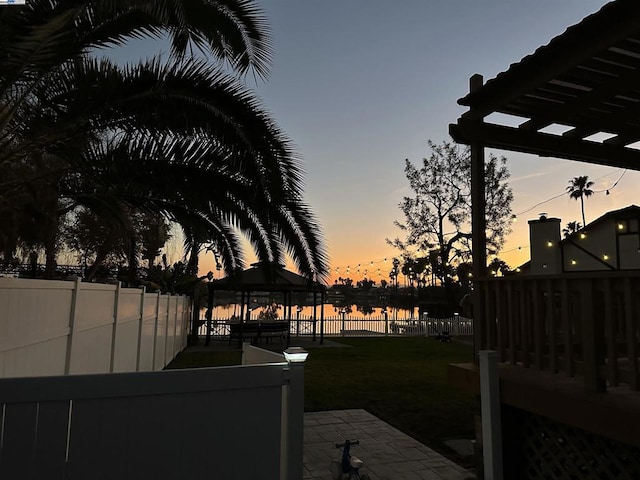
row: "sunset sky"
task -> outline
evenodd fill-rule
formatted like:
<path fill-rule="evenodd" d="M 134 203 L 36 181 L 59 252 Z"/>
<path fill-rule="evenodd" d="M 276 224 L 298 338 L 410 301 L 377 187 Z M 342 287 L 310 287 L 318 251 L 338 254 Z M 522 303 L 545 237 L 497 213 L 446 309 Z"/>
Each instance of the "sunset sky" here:
<path fill-rule="evenodd" d="M 468 78 L 475 73 L 483 74 L 485 82 L 608 2 L 601 0 L 545 0 L 527 1 L 487 0 L 403 0 L 397 3 L 386 0 L 261 0 L 271 26 L 275 52 L 272 70 L 266 82 L 247 81 L 280 126 L 294 142 L 303 158 L 306 175 L 306 200 L 312 207 L 324 231 L 331 260 L 332 277 L 343 275 L 349 265 L 351 278 L 359 280 L 367 268 L 372 279 L 386 278 L 390 265 L 382 260 L 399 254 L 384 241 L 399 234 L 392 221 L 402 219 L 398 204 L 410 192 L 403 171 L 405 157 L 416 163 L 428 155 L 427 139 L 438 143 L 448 138 L 448 128 L 465 110 L 456 101 L 468 92 Z M 513 267 L 528 260 L 528 221 L 542 212 L 561 218 L 563 224 L 580 218 L 580 203 L 562 195 L 571 177 L 588 174 L 598 192 L 586 201 L 587 223 L 607 211 L 640 202 L 634 190 L 640 176 L 628 171 L 614 188 L 610 188 L 624 171 L 550 158 L 496 151 L 507 157 L 515 199 L 512 210 L 519 215 L 500 257 Z M 214 269 L 211 254 L 201 260 L 203 270 Z M 137 53 L 134 48 L 128 54 L 133 58 Z"/>

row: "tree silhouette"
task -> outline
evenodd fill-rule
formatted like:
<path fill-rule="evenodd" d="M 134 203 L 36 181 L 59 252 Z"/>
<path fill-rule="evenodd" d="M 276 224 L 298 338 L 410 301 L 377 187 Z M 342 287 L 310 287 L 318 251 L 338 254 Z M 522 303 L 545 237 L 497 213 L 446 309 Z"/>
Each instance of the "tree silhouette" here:
<path fill-rule="evenodd" d="M 564 237 L 566 238 L 580 230 L 583 226 L 579 223 L 581 222 L 574 221 L 570 221 L 572 222 L 567 223 L 566 227 L 562 230 Z"/>
<path fill-rule="evenodd" d="M 578 176 L 570 180 L 566 190 L 571 198 L 577 200 L 579 199 L 581 203 L 581 209 L 583 225 L 586 225 L 584 209 L 584 197 L 590 197 L 594 192 L 591 188 L 594 184 L 594 182 L 588 180 L 588 176 Z"/>
<path fill-rule="evenodd" d="M 397 248 L 405 256 L 410 248 L 418 250 L 423 256 L 428 256 L 432 274 L 443 283 L 450 277 L 456 264 L 471 259 L 471 158 L 469 148 L 460 148 L 456 144 L 445 141 L 440 145 L 428 140 L 431 156 L 416 165 L 405 159 L 405 173 L 413 196 L 405 196 L 399 206 L 405 218 L 404 224 L 398 221 L 393 222 L 407 236 L 403 238 L 387 239 L 387 243 Z M 507 182 L 510 174 L 506 166 L 506 158 L 490 155 L 485 164 L 485 204 L 487 246 L 490 251 L 496 252 L 500 250 L 506 237 L 511 231 L 510 220 L 512 216 L 511 206 L 513 193 Z"/>

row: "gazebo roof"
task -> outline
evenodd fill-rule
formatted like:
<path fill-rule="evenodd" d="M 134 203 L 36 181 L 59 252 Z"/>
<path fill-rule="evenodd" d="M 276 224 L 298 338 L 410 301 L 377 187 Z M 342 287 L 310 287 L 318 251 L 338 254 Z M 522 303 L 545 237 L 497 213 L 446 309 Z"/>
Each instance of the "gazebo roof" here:
<path fill-rule="evenodd" d="M 327 287 L 308 278 L 287 270 L 282 265 L 263 262 L 252 264 L 251 268 L 238 272 L 229 276 L 212 282 L 213 288 L 219 290 L 277 292 L 321 292 Z"/>
<path fill-rule="evenodd" d="M 617 0 L 606 5 L 518 62 L 511 65 L 509 69 L 483 84 L 480 76 L 471 77 L 471 92 L 457 102 L 470 108 L 449 129 L 456 142 L 468 144 L 476 142 L 488 147 L 570 159 L 597 164 L 640 170 L 640 150 L 628 146 L 640 140 L 640 0 Z M 483 118 L 494 113 L 500 113 L 518 117 L 520 123 L 516 126 L 485 122 Z M 607 134 L 608 138 L 598 142 L 588 138 L 595 134 Z M 543 132 L 548 127 L 560 133 Z"/>

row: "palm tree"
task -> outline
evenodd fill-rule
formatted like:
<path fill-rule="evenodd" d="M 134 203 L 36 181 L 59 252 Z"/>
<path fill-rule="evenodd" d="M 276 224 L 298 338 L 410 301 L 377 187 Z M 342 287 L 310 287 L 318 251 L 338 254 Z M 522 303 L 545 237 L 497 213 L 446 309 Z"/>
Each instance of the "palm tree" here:
<path fill-rule="evenodd" d="M 263 17 L 251 0 L 173 0 L 100 0 L 77 2 L 32 0 L 25 8 L 0 10 L 0 172 L 21 171 L 19 177 L 0 176 L 0 216 L 25 209 L 24 191 L 37 191 L 38 182 L 50 185 L 58 201 L 48 208 L 52 219 L 83 207 L 118 220 L 119 204 L 161 215 L 180 224 L 189 240 L 215 245 L 227 272 L 243 266 L 238 229 L 248 237 L 260 260 L 280 262 L 288 253 L 303 273 L 324 277 L 327 272 L 326 256 L 317 223 L 302 199 L 301 163 L 290 143 L 261 107 L 259 101 L 233 77 L 205 61 L 185 57 L 193 45 L 232 67 L 241 76 L 251 70 L 262 78 L 267 73 L 271 50 Z M 172 58 L 165 64 L 156 59 L 122 67 L 88 55 L 92 49 L 125 43 L 131 37 L 157 36 L 166 33 L 172 42 Z M 51 251 L 56 234 L 45 234 Z M 49 228 L 55 233 L 59 226 L 56 220 Z M 14 234 L 2 237 L 10 245 Z M 12 246 L 2 245 L 5 252 Z"/>
<path fill-rule="evenodd" d="M 582 226 L 579 222 L 575 221 L 570 221 L 563 229 L 563 234 L 565 238 L 566 238 L 573 234 L 574 233 L 578 232 L 582 227 Z"/>
<path fill-rule="evenodd" d="M 588 180 L 588 176 L 578 176 L 570 180 L 566 190 L 571 198 L 577 200 L 579 199 L 581 203 L 581 208 L 583 225 L 586 225 L 584 209 L 584 197 L 590 197 L 594 192 L 591 188 L 594 184 L 594 182 Z"/>

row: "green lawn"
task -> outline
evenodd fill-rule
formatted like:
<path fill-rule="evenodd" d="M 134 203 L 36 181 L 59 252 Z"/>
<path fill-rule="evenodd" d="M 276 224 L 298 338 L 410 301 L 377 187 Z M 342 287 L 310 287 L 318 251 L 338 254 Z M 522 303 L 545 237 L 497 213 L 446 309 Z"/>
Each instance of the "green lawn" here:
<path fill-rule="evenodd" d="M 307 348 L 310 353 L 305 369 L 305 411 L 312 411 L 357 408 L 363 408 L 434 449 L 451 456 L 441 441 L 451 438 L 473 438 L 473 417 L 478 407 L 474 397 L 448 385 L 446 377 L 447 365 L 451 363 L 468 362 L 472 360 L 472 347 L 456 343 L 439 343 L 428 337 L 381 337 L 377 338 L 341 338 L 336 340 L 348 346 L 344 348 Z M 172 368 L 239 364 L 240 352 L 204 352 L 200 353 L 181 354 L 172 364 Z"/>
<path fill-rule="evenodd" d="M 354 348 L 311 348 L 305 372 L 305 410 L 310 411 L 355 408 L 363 408 L 427 445 L 440 451 L 445 450 L 441 442 L 449 438 L 473 438 L 473 419 L 477 406 L 474 397 L 449 385 L 446 378 L 447 364 L 472 361 L 472 347 L 456 343 L 439 343 L 432 339 L 423 337 L 390 337 L 386 338 L 351 338 L 338 340 Z"/>

